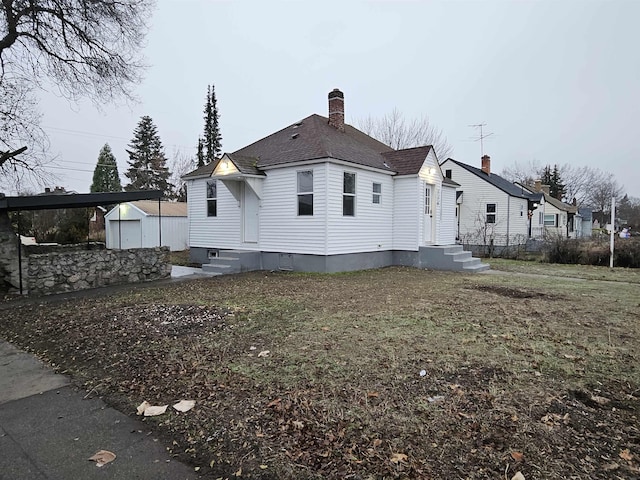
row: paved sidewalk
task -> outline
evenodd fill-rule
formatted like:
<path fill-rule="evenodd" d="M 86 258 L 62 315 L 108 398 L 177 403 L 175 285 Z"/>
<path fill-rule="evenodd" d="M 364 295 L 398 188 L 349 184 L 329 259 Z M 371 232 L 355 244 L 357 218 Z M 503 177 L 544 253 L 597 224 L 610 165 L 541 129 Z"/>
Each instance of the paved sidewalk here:
<path fill-rule="evenodd" d="M 70 385 L 67 377 L 55 374 L 33 356 L 17 349 L 0 339 L 0 480 L 84 480 L 103 479 L 126 480 L 190 480 L 198 478 L 193 469 L 169 457 L 163 442 L 155 438 L 149 426 L 108 407 L 100 399 L 85 399 L 86 394 Z M 99 468 L 87 459 L 100 450 L 107 450 L 116 454 L 115 460 Z"/>

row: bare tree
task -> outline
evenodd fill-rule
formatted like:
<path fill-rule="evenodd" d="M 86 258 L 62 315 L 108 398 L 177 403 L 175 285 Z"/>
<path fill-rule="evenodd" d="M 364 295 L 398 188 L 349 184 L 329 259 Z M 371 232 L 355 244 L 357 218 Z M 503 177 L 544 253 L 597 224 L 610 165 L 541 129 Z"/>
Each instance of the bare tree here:
<path fill-rule="evenodd" d="M 196 163 L 192 157 L 178 149 L 175 149 L 173 153 L 170 171 L 172 172 L 171 174 L 170 181 L 174 186 L 174 195 L 178 202 L 187 202 L 186 182 L 183 181 L 181 177 L 185 175 L 194 169 Z"/>
<path fill-rule="evenodd" d="M 517 182 L 523 185 L 530 186 L 534 184 L 535 180 L 539 178 L 539 172 L 541 172 L 543 168 L 535 158 L 526 162 L 522 162 L 516 161 L 512 166 L 506 167 L 501 171 L 501 176 L 512 182 Z"/>
<path fill-rule="evenodd" d="M 143 64 L 138 55 L 144 40 L 153 0 L 2 0 L 0 7 L 0 103 L 0 175 L 5 176 L 10 172 L 27 171 L 37 172 L 48 146 L 44 132 L 39 127 L 40 117 L 33 92 L 37 88 L 43 88 L 46 81 L 51 81 L 63 96 L 73 101 L 86 97 L 90 98 L 98 105 L 121 98 L 133 100 L 132 86 L 140 81 Z M 29 148 L 30 154 L 25 156 L 25 147 Z"/>
<path fill-rule="evenodd" d="M 594 209 L 594 211 L 602 212 L 606 215 L 610 214 L 612 197 L 621 198 L 624 192 L 623 187 L 618 184 L 613 175 L 609 173 L 599 172 L 601 176 L 591 185 L 584 203 Z"/>
<path fill-rule="evenodd" d="M 431 124 L 427 116 L 423 116 L 412 120 L 406 120 L 403 114 L 395 107 L 391 113 L 379 118 L 368 117 L 356 120 L 356 125 L 360 130 L 396 150 L 401 149 L 429 145 L 433 146 L 437 156 L 441 161 L 452 155 L 453 149 L 440 129 Z"/>
<path fill-rule="evenodd" d="M 612 193 L 619 197 L 623 193 L 623 189 L 617 182 L 612 174 L 589 166 L 576 166 L 568 164 L 558 165 L 558 171 L 564 187 L 563 201 L 571 203 L 575 198 L 577 205 L 586 205 L 597 211 L 609 212 L 606 202 L 610 204 Z M 542 178 L 545 169 L 537 161 L 533 160 L 527 163 L 516 162 L 513 166 L 504 168 L 500 175 L 513 182 L 517 182 L 527 185 L 532 185 L 538 179 Z"/>

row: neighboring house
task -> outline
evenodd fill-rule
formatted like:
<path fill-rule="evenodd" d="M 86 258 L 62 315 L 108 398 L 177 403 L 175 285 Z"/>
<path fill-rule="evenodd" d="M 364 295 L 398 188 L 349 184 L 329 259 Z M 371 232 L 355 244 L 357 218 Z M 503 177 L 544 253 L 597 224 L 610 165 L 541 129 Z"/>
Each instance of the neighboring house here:
<path fill-rule="evenodd" d="M 171 251 L 180 251 L 189 248 L 188 239 L 188 231 L 187 204 L 183 202 L 160 202 L 152 200 L 138 200 L 119 204 L 105 215 L 106 231 L 106 247 L 111 249 L 147 248 L 159 246 L 169 246 Z"/>
<path fill-rule="evenodd" d="M 582 236 L 582 216 L 580 215 L 576 206 L 562 202 L 549 194 L 549 185 L 542 185 L 538 179 L 533 187 L 517 184 L 531 193 L 543 194 L 543 201 L 539 202 L 539 207 L 533 211 L 533 222 L 537 221 L 538 225 L 532 229 L 534 236 L 547 238 L 552 237 L 577 238 Z"/>
<path fill-rule="evenodd" d="M 344 100 L 342 92 L 337 89 L 329 93 L 329 118 L 314 114 L 279 131 L 183 176 L 187 184 L 191 259 L 195 262 L 216 264 L 219 271 L 238 271 L 256 269 L 276 269 L 331 272 L 395 265 L 409 265 L 436 268 L 447 268 L 438 260 L 429 260 L 446 251 L 431 252 L 425 247 L 453 245 L 455 241 L 455 183 L 443 177 L 433 147 L 427 146 L 396 151 L 344 122 Z"/>
<path fill-rule="evenodd" d="M 95 206 L 93 213 L 89 220 L 89 236 L 91 240 L 98 241 L 105 241 L 106 237 L 105 228 L 105 214 L 107 213 L 107 209 L 102 206 Z"/>
<path fill-rule="evenodd" d="M 457 196 L 458 224 L 457 237 L 460 242 L 476 251 L 495 252 L 509 246 L 526 244 L 527 240 L 536 234 L 533 228 L 535 222 L 533 213 L 542 200 L 542 195 L 532 193 L 491 172 L 489 155 L 482 156 L 480 169 L 449 158 L 440 165 L 446 176 L 459 184 Z"/>
<path fill-rule="evenodd" d="M 592 235 L 593 222 L 592 213 L 592 209 L 584 207 L 578 207 L 578 214 L 581 219 L 580 225 L 576 227 L 577 238 L 590 238 Z"/>

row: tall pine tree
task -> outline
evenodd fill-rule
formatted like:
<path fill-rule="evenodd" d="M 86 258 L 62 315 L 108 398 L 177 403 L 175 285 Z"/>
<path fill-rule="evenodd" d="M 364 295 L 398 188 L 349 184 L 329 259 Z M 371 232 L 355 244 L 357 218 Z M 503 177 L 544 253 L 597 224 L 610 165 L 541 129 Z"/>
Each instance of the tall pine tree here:
<path fill-rule="evenodd" d="M 553 169 L 547 164 L 542 171 L 541 177 L 541 181 L 543 185 L 549 185 L 549 194 L 556 199 L 561 200 L 565 193 L 565 186 L 561 178 L 558 166 L 554 165 Z"/>
<path fill-rule="evenodd" d="M 93 180 L 89 191 L 93 193 L 102 192 L 118 192 L 122 191 L 122 187 L 117 165 L 116 160 L 109 145 L 105 144 L 100 151 L 95 169 L 93 175 Z"/>
<path fill-rule="evenodd" d="M 198 138 L 197 153 L 197 168 L 201 167 L 205 165 L 205 160 L 203 148 L 203 141 L 201 137 Z"/>
<path fill-rule="evenodd" d="M 204 111 L 204 136 L 203 140 L 205 153 L 204 158 L 205 164 L 209 164 L 222 153 L 222 137 L 219 126 L 219 118 L 220 116 L 218 111 L 214 85 L 208 85 Z"/>
<path fill-rule="evenodd" d="M 129 169 L 125 174 L 130 180 L 129 184 L 124 187 L 128 191 L 141 190 L 162 190 L 164 198 L 172 198 L 173 186 L 169 181 L 170 173 L 166 165 L 167 159 L 155 125 L 149 116 L 143 116 L 134 131 L 134 136 L 127 151 L 129 155 Z"/>

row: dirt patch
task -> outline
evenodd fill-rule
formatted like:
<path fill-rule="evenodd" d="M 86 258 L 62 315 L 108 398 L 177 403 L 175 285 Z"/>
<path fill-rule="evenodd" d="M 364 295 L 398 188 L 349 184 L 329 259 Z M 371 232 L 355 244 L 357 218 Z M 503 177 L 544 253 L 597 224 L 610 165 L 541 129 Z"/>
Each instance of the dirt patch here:
<path fill-rule="evenodd" d="M 510 478 L 519 470 L 527 479 L 604 478 L 635 478 L 640 475 L 638 422 L 640 382 L 639 325 L 628 320 L 639 313 L 636 285 L 603 286 L 555 279 L 496 276 L 468 276 L 403 268 L 334 275 L 308 275 L 259 272 L 179 283 L 100 297 L 3 305 L 0 321 L 0 335 L 45 359 L 89 391 L 132 416 L 138 403 L 166 404 L 185 398 L 196 400 L 195 408 L 185 413 L 171 412 L 142 420 L 161 434 L 171 454 L 192 463 L 204 478 L 353 479 Z M 553 301 L 560 291 L 564 302 Z M 592 306 L 607 305 L 607 311 Z"/>
<path fill-rule="evenodd" d="M 488 292 L 507 297 L 514 298 L 544 298 L 549 300 L 558 298 L 557 296 L 548 293 L 544 293 L 521 289 L 516 289 L 504 286 L 488 285 L 476 285 L 474 288 L 481 291 Z"/>

